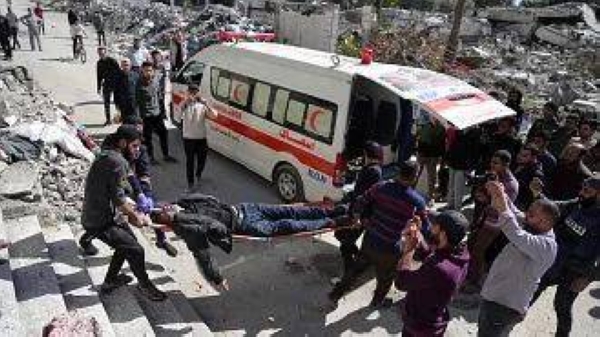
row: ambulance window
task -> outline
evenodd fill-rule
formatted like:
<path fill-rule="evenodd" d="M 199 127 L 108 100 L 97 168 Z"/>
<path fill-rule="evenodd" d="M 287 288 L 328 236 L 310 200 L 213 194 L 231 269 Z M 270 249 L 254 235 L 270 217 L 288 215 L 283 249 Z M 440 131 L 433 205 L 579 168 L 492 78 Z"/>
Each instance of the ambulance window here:
<path fill-rule="evenodd" d="M 249 96 L 250 88 L 250 84 L 248 83 L 246 78 L 235 76 L 231 82 L 231 90 L 229 98 L 231 102 L 243 108 L 247 106 Z"/>
<path fill-rule="evenodd" d="M 273 121 L 279 124 L 283 124 L 285 118 L 285 114 L 288 103 L 290 92 L 286 90 L 282 89 L 278 89 L 275 96 L 274 104 L 273 108 L 272 117 Z"/>
<path fill-rule="evenodd" d="M 255 85 L 253 95 L 252 103 L 252 107 L 251 112 L 259 116 L 266 117 L 268 112 L 269 103 L 271 92 L 271 86 L 263 83 L 257 82 Z"/>
<path fill-rule="evenodd" d="M 286 117 L 286 121 L 294 125 L 299 126 L 303 126 L 304 117 L 306 109 L 306 104 L 297 100 L 291 99 L 289 102 Z"/>
<path fill-rule="evenodd" d="M 307 113 L 306 118 L 305 129 L 310 133 L 325 139 L 330 139 L 332 132 L 332 127 L 334 119 L 334 111 L 325 107 L 318 105 L 313 104 L 309 104 Z"/>
<path fill-rule="evenodd" d="M 177 82 L 185 84 L 196 84 L 200 85 L 201 83 L 204 70 L 205 66 L 204 64 L 196 61 L 191 61 L 193 62 L 188 63 L 186 67 L 182 71 L 178 77 Z"/>
<path fill-rule="evenodd" d="M 214 68 L 212 68 L 211 75 L 211 91 L 215 94 L 217 90 L 218 79 L 220 74 L 220 69 Z"/>
<path fill-rule="evenodd" d="M 231 84 L 231 79 L 223 76 L 225 74 L 221 74 L 218 79 L 217 84 L 217 96 L 221 98 L 228 99 L 229 97 L 230 90 Z"/>

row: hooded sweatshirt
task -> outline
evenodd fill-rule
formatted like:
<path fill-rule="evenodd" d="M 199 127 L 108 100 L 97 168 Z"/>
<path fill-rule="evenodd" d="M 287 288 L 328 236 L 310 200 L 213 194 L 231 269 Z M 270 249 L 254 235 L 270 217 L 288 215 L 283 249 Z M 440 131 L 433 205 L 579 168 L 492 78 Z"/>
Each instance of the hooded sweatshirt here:
<path fill-rule="evenodd" d="M 405 310 L 403 314 L 404 325 L 411 331 L 435 335 L 443 332 L 448 324 L 450 317 L 447 307 L 457 290 L 466 278 L 468 268 L 469 256 L 466 247 L 461 247 L 455 250 L 447 249 L 436 250 L 426 258 L 419 269 L 413 271 L 405 269 L 398 270 L 396 281 L 396 288 L 407 291 L 405 299 Z"/>

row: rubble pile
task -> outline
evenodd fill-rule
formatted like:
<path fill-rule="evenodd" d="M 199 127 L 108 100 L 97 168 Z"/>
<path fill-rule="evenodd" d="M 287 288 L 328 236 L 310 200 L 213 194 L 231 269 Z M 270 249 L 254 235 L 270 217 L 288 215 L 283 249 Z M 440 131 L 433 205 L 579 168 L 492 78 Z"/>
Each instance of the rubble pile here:
<path fill-rule="evenodd" d="M 376 57 L 378 62 L 399 64 L 416 67 L 438 70 L 442 69 L 445 43 L 441 39 L 425 35 L 406 28 L 402 28 L 391 31 L 385 31 L 377 33 L 372 37 L 370 43 L 377 52 Z"/>
<path fill-rule="evenodd" d="M 600 116 L 600 95 L 599 91 L 600 65 L 600 30 L 593 10 L 587 4 L 567 3 L 557 6 L 538 8 L 491 8 L 484 14 L 493 25 L 492 36 L 479 39 L 477 45 L 465 46 L 459 52 L 457 66 L 448 71 L 454 75 L 462 78 L 482 88 L 492 90 L 509 83 L 525 90 L 531 105 L 539 105 L 542 101 L 552 100 L 559 105 L 585 110 L 595 117 Z M 527 35 L 523 33 L 523 24 L 532 26 Z"/>
<path fill-rule="evenodd" d="M 59 221 L 70 222 L 78 222 L 83 194 L 84 179 L 91 162 L 94 158 L 95 144 L 82 128 L 71 120 L 69 108 L 53 101 L 49 95 L 36 86 L 26 68 L 20 67 L 0 68 L 0 204 L 6 217 L 11 217 L 12 212 L 22 212 L 41 211 Z"/>
<path fill-rule="evenodd" d="M 188 34 L 188 54 L 192 54 L 204 47 L 219 41 L 219 32 L 225 32 L 244 33 L 248 36 L 258 33 L 272 32 L 272 27 L 240 15 L 235 9 L 220 5 L 212 5 L 206 6 L 200 11 L 188 9 L 184 11 L 178 6 L 173 9 L 168 5 L 160 2 L 138 1 L 105 0 L 98 3 L 91 9 L 79 3 L 74 2 L 74 8 L 87 22 L 91 21 L 93 11 L 101 11 L 105 19 L 106 29 L 114 33 L 113 47 L 118 54 L 124 54 L 131 45 L 134 37 L 141 37 L 148 46 L 165 50 L 169 48 L 169 40 L 173 32 L 181 30 Z M 63 3 L 57 3 L 55 7 L 64 9 Z"/>

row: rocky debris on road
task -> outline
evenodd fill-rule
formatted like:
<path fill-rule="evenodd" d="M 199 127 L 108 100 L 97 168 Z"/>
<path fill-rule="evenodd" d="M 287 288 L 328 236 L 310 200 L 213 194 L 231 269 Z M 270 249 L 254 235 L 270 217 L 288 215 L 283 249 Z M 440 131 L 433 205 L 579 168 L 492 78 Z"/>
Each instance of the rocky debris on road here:
<path fill-rule="evenodd" d="M 16 217 L 34 213 L 40 213 L 60 222 L 76 223 L 79 219 L 86 173 L 94 157 L 94 152 L 98 148 L 82 127 L 73 122 L 69 115 L 73 110 L 63 104 L 54 102 L 48 93 L 36 86 L 27 69 L 21 67 L 11 67 L 0 69 L 0 164 L 0 205 L 6 218 Z"/>

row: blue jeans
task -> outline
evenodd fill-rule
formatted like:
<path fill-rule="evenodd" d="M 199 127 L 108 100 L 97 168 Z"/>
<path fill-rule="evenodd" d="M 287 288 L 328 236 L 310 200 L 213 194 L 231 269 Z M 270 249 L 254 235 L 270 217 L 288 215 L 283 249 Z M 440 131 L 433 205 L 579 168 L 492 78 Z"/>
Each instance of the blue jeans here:
<path fill-rule="evenodd" d="M 243 203 L 236 206 L 243 214 L 243 219 L 240 225 L 235 232 L 239 234 L 260 237 L 267 237 L 313 231 L 324 228 L 331 223 L 331 211 L 325 209 L 320 207 L 298 206 L 272 205 L 248 203 Z"/>

